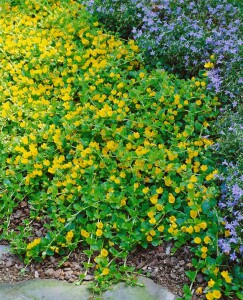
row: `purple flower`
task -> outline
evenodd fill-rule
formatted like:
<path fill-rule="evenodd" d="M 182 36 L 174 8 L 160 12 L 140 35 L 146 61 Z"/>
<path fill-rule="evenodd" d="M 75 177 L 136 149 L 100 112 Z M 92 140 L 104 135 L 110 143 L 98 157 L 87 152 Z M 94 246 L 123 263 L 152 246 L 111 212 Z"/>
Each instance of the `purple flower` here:
<path fill-rule="evenodd" d="M 230 245 L 225 240 L 221 239 L 219 239 L 218 243 L 220 247 L 224 253 L 230 253 L 231 249 Z"/>
<path fill-rule="evenodd" d="M 241 196 L 242 198 L 243 194 L 243 190 L 237 185 L 239 184 L 234 184 L 232 188 L 232 192 L 234 197 L 235 197 L 236 200 L 239 200 Z"/>
<path fill-rule="evenodd" d="M 131 27 L 131 34 L 140 46 L 150 54 L 150 62 L 156 63 L 159 59 L 173 71 L 178 71 L 190 76 L 193 69 L 194 74 L 200 70 L 213 53 L 215 56 L 215 64 L 217 71 L 211 70 L 210 81 L 208 88 L 229 98 L 236 101 L 235 95 L 239 95 L 239 86 L 243 81 L 238 72 L 235 68 L 242 63 L 242 57 L 240 48 L 242 44 L 241 21 L 238 17 L 239 13 L 238 9 L 226 1 L 222 1 L 215 7 L 215 1 L 210 0 L 208 1 L 160 0 L 156 1 L 134 0 L 127 1 L 126 4 L 120 0 L 113 1 L 107 0 L 102 1 L 102 5 L 98 6 L 96 1 L 83 0 L 87 5 L 89 10 L 93 10 L 102 20 L 107 19 L 107 23 L 109 28 Z M 127 24 L 124 17 L 128 14 L 134 16 L 133 21 Z M 109 22 L 109 14 L 114 14 L 113 17 L 117 16 L 117 23 Z M 170 58 L 174 57 L 177 52 L 176 61 Z M 151 44 L 153 49 L 151 54 Z"/>
<path fill-rule="evenodd" d="M 230 259 L 233 261 L 235 261 L 237 258 L 236 254 L 234 253 L 236 252 L 234 252 L 230 254 Z"/>

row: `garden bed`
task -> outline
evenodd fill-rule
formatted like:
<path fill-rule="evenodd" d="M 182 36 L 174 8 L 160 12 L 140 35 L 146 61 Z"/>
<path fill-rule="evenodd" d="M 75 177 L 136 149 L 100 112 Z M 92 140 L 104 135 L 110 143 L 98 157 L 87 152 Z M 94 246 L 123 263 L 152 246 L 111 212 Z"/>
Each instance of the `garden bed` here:
<path fill-rule="evenodd" d="M 112 284 L 123 280 L 134 281 L 134 268 L 141 268 L 141 263 L 148 261 L 145 272 L 157 264 L 152 270 L 155 280 L 162 280 L 158 267 L 169 280 L 174 279 L 179 288 L 186 282 L 184 272 L 191 282 L 183 287 L 184 299 L 202 295 L 210 300 L 224 297 L 240 297 L 240 267 L 228 263 L 228 256 L 218 250 L 218 239 L 228 234 L 223 216 L 217 206 L 220 190 L 215 180 L 218 172 L 213 151 L 212 125 L 216 122 L 220 101 L 213 91 L 207 88 L 210 80 L 205 69 L 192 79 L 182 79 L 159 68 L 151 70 L 145 67 L 142 52 L 133 40 L 124 41 L 100 28 L 96 19 L 75 1 L 28 1 L 1 5 L 0 62 L 0 124 L 1 128 L 0 139 L 1 155 L 0 178 L 1 189 L 0 198 L 0 239 L 8 241 L 14 251 L 30 269 L 32 276 L 53 276 L 58 273 L 61 279 L 85 281 L 87 273 L 93 276 L 90 285 L 94 292 L 100 293 Z M 68 256 L 71 260 L 65 270 L 55 270 L 55 264 Z M 189 248 L 191 261 L 177 260 Z M 214 56 L 204 63 L 206 69 L 211 69 L 214 64 Z M 170 251 L 176 253 L 174 260 L 167 255 L 169 245 L 173 245 Z M 199 280 L 203 283 L 195 292 L 194 283 Z M 143 253 L 133 251 L 142 248 L 149 249 Z M 181 280 L 177 273 L 182 272 Z M 237 255 L 241 252 L 236 248 Z"/>

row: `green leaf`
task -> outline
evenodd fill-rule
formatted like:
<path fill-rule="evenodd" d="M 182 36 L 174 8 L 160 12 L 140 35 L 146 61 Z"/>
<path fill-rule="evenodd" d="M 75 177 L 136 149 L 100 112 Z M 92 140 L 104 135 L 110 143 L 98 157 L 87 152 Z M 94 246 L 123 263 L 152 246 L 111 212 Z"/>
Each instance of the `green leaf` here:
<path fill-rule="evenodd" d="M 52 256 L 54 255 L 54 251 L 50 249 L 49 248 L 46 252 L 47 255 Z"/>
<path fill-rule="evenodd" d="M 235 266 L 233 267 L 233 271 L 234 277 L 235 277 L 241 280 L 243 280 L 243 273 L 240 267 L 241 266 Z"/>
<path fill-rule="evenodd" d="M 237 296 L 239 300 L 243 300 L 243 293 L 241 292 L 237 292 L 236 295 Z"/>
<path fill-rule="evenodd" d="M 188 285 L 184 285 L 183 288 L 183 292 L 186 294 L 191 294 L 191 293 L 190 289 Z"/>
<path fill-rule="evenodd" d="M 81 211 L 82 209 L 82 208 L 79 204 L 75 203 L 73 206 L 76 211 Z"/>
<path fill-rule="evenodd" d="M 204 213 L 208 213 L 210 211 L 211 207 L 211 205 L 209 201 L 204 201 L 202 204 L 202 210 Z"/>
<path fill-rule="evenodd" d="M 197 271 L 187 271 L 185 272 L 188 277 L 190 280 L 191 281 L 193 281 L 194 283 L 197 273 Z"/>
<path fill-rule="evenodd" d="M 11 184 L 10 180 L 6 179 L 4 179 L 3 182 L 4 185 L 10 185 Z"/>

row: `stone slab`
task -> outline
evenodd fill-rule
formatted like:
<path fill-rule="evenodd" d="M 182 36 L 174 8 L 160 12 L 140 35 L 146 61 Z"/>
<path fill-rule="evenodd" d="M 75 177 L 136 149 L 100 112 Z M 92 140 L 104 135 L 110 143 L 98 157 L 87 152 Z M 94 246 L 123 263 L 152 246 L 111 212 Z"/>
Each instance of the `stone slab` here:
<path fill-rule="evenodd" d="M 79 286 L 65 282 L 52 279 L 35 279 L 17 283 L 12 285 L 8 284 L 0 284 L 0 299 L 9 300 L 88 300 L 92 298 L 92 294 L 88 291 L 87 286 L 83 285 Z M 115 286 L 110 290 L 105 292 L 103 295 L 103 300 L 175 300 L 176 296 L 161 286 L 156 284 L 150 279 L 143 277 L 139 277 L 139 282 L 143 283 L 146 287 L 134 286 L 128 286 L 123 283 L 121 283 Z"/>
<path fill-rule="evenodd" d="M 72 284 L 68 284 L 67 282 L 60 281 L 53 279 L 37 279 L 33 280 L 29 280 L 11 285 L 5 285 L 0 284 L 0 299 L 9 300 L 70 300 L 89 300 L 90 294 L 85 286 L 76 286 Z"/>
<path fill-rule="evenodd" d="M 5 254 L 10 253 L 10 247 L 8 246 L 0 245 L 0 259 L 2 255 Z"/>
<path fill-rule="evenodd" d="M 134 286 L 128 286 L 123 283 L 120 283 L 115 286 L 112 290 L 108 291 L 106 291 L 103 295 L 103 299 L 106 300 L 175 300 L 176 296 L 170 292 L 165 288 L 155 283 L 150 279 L 145 277 L 140 276 L 138 279 L 139 282 L 144 284 L 145 286 L 146 287 Z"/>

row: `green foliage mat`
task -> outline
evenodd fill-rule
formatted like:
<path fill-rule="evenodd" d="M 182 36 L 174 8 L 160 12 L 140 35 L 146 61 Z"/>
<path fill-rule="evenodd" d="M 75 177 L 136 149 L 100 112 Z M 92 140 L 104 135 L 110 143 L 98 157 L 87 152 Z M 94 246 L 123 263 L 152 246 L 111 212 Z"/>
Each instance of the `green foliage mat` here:
<path fill-rule="evenodd" d="M 208 127 L 217 114 L 215 107 L 219 103 L 206 89 L 206 79 L 180 80 L 159 69 L 147 74 L 143 67 L 138 48 L 131 40 L 127 44 L 98 28 L 98 24 L 77 3 L 68 1 L 27 1 L 16 6 L 3 5 L 0 14 L 0 128 L 0 144 L 1 154 L 0 175 L 1 189 L 0 200 L 1 238 L 9 239 L 14 250 L 25 257 L 26 264 L 33 259 L 40 260 L 49 255 L 66 255 L 77 247 L 82 247 L 87 257 L 86 269 L 95 267 L 95 273 L 98 284 L 92 283 L 95 289 L 107 288 L 109 282 L 120 280 L 123 273 L 132 270 L 116 265 L 116 259 L 125 259 L 129 252 L 139 243 L 145 248 L 150 244 L 158 246 L 163 239 L 176 241 L 177 247 L 187 242 L 192 244 L 192 250 L 195 254 L 194 267 L 198 270 L 187 275 L 194 282 L 197 271 L 201 270 L 210 278 L 220 283 L 213 284 L 216 296 L 223 279 L 217 269 L 222 262 L 222 256 L 217 256 L 217 238 L 221 222 L 215 207 L 217 191 L 212 181 L 216 172 L 209 147 L 213 143 L 208 138 Z M 12 211 L 23 200 L 27 201 L 31 208 L 29 219 L 25 220 L 26 227 L 21 226 L 14 231 L 8 230 Z M 40 220 L 47 216 L 50 220 L 45 226 L 49 232 L 45 237 L 35 238 L 28 244 L 27 239 L 31 234 L 32 222 Z M 190 292 L 185 288 L 188 296 Z"/>

